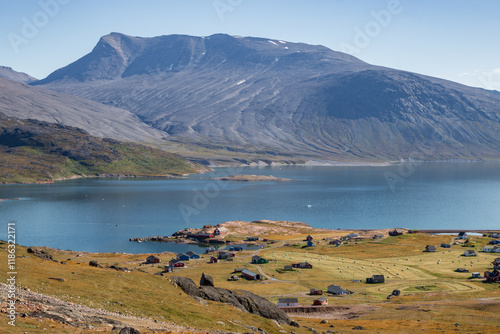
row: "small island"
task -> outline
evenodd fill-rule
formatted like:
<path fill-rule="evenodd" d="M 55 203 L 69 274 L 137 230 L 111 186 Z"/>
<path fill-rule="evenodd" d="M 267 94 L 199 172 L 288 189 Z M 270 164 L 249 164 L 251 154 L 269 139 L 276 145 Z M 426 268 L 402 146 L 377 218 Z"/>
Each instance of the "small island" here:
<path fill-rule="evenodd" d="M 291 179 L 281 178 L 270 175 L 232 175 L 234 176 L 229 176 L 214 178 L 211 179 L 215 180 L 228 181 L 247 182 L 251 182 L 262 181 L 260 182 L 268 181 L 281 182 L 292 181 Z"/>

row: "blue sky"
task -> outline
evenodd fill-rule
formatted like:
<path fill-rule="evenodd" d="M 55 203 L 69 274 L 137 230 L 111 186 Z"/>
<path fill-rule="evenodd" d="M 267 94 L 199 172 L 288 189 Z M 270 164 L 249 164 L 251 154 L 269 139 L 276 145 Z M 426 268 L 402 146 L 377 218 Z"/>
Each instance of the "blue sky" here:
<path fill-rule="evenodd" d="M 376 0 L 199 0 L 141 0 L 21 0 L 17 1 L 3 1 L 0 16 L 0 65 L 8 66 L 42 79 L 53 71 L 70 63 L 90 52 L 100 37 L 114 31 L 142 37 L 175 34 L 203 36 L 219 33 L 246 36 L 266 37 L 294 42 L 324 45 L 334 50 L 348 52 L 369 63 L 435 76 L 483 88 L 500 90 L 500 1 Z"/>

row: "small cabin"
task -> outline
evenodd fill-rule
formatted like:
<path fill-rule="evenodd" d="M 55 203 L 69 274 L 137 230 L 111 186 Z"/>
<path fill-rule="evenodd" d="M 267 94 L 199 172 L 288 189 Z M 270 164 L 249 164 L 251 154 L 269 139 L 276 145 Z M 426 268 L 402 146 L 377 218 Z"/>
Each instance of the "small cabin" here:
<path fill-rule="evenodd" d="M 368 278 L 366 278 L 366 283 L 372 284 L 385 283 L 385 279 L 384 275 L 372 275 L 372 277 Z"/>
<path fill-rule="evenodd" d="M 298 305 L 298 299 L 296 298 L 280 298 L 279 300 L 278 298 L 277 306 L 280 307 L 297 307 Z"/>
<path fill-rule="evenodd" d="M 310 295 L 322 295 L 323 293 L 323 291 L 319 289 L 310 289 Z"/>
<path fill-rule="evenodd" d="M 162 261 L 157 257 L 152 255 L 146 258 L 146 263 L 150 264 L 159 263 Z"/>
<path fill-rule="evenodd" d="M 178 254 L 177 255 L 177 260 L 184 261 L 189 261 L 190 258 L 189 255 L 188 255 L 184 253 L 180 253 Z"/>
<path fill-rule="evenodd" d="M 243 277 L 249 280 L 261 280 L 262 278 L 263 277 L 259 274 L 253 272 L 247 269 L 246 269 L 241 272 Z"/>
<path fill-rule="evenodd" d="M 313 239 L 314 238 L 310 235 L 309 234 L 306 238 L 306 241 L 312 241 Z"/>
<path fill-rule="evenodd" d="M 451 245 L 450 244 L 442 243 L 441 246 L 443 248 L 451 248 Z"/>
<path fill-rule="evenodd" d="M 473 272 L 472 274 L 472 278 L 481 278 L 481 274 L 478 272 Z"/>
<path fill-rule="evenodd" d="M 425 249 L 425 252 L 436 252 L 437 248 L 436 250 L 436 246 L 432 245 L 427 245 Z"/>
<path fill-rule="evenodd" d="M 307 241 L 307 247 L 314 247 L 315 246 L 313 241 L 312 240 L 308 240 L 310 241 Z"/>
<path fill-rule="evenodd" d="M 201 256 L 191 251 L 190 251 L 186 253 L 185 253 L 189 258 L 190 259 L 199 259 L 200 257 Z"/>
<path fill-rule="evenodd" d="M 477 253 L 473 250 L 466 250 L 463 254 L 463 256 L 469 257 L 473 256 L 477 256 Z"/>
<path fill-rule="evenodd" d="M 169 261 L 169 265 L 172 267 L 185 267 L 185 263 L 182 261 L 174 259 L 173 259 Z"/>
<path fill-rule="evenodd" d="M 484 276 L 487 280 L 489 282 L 500 282 L 500 271 L 496 270 L 495 270 L 492 272 L 486 271 L 484 274 Z"/>
<path fill-rule="evenodd" d="M 349 292 L 348 291 L 344 289 L 339 286 L 335 285 L 331 285 L 329 286 L 328 287 L 328 292 L 335 295 L 342 295 L 349 294 Z"/>
<path fill-rule="evenodd" d="M 268 263 L 268 260 L 257 255 L 256 255 L 252 257 L 252 261 L 250 261 L 254 264 L 264 264 Z"/>
<path fill-rule="evenodd" d="M 400 228 L 395 228 L 394 230 L 390 231 L 389 230 L 389 235 L 392 236 L 399 236 L 404 234 L 404 230 Z"/>
<path fill-rule="evenodd" d="M 255 236 L 248 236 L 246 239 L 246 241 L 258 241 L 259 239 L 259 237 Z"/>
<path fill-rule="evenodd" d="M 293 269 L 294 268 L 309 269 L 310 269 L 314 268 L 313 267 L 310 263 L 306 262 L 300 262 L 302 263 L 298 263 L 292 264 Z"/>
<path fill-rule="evenodd" d="M 317 306 L 328 305 L 328 299 L 325 297 L 320 297 L 322 298 L 318 298 L 313 301 L 313 305 Z"/>
<path fill-rule="evenodd" d="M 218 263 L 218 258 L 214 256 L 211 256 L 209 262 L 212 263 Z"/>
<path fill-rule="evenodd" d="M 465 231 L 461 231 L 461 233 L 460 231 L 456 239 L 462 240 L 464 239 L 468 239 L 468 236 L 466 232 Z"/>

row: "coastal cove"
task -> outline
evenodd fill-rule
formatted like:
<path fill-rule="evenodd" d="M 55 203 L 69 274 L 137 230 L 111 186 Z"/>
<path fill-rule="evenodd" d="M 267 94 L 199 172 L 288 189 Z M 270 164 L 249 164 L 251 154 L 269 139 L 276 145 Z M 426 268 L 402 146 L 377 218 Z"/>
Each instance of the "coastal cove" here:
<path fill-rule="evenodd" d="M 427 163 L 375 167 L 321 166 L 284 166 L 248 167 L 232 169 L 218 168 L 212 172 L 179 179 L 76 179 L 47 184 L 30 184 L 0 185 L 0 219 L 6 227 L 7 222 L 15 222 L 17 243 L 27 246 L 33 245 L 94 252 L 157 253 L 166 251 L 185 252 L 190 250 L 200 253 L 205 248 L 197 245 L 151 242 L 129 242 L 130 237 L 167 236 L 181 229 L 213 225 L 232 220 L 254 221 L 259 219 L 302 221 L 316 228 L 341 229 L 375 229 L 399 227 L 422 229 L 498 229 L 500 223 L 500 163 Z M 224 182 L 213 178 L 247 174 L 272 176 L 292 180 L 287 182 L 264 181 L 254 182 Z M 7 227 L 0 234 L 0 239 L 6 240 Z"/>

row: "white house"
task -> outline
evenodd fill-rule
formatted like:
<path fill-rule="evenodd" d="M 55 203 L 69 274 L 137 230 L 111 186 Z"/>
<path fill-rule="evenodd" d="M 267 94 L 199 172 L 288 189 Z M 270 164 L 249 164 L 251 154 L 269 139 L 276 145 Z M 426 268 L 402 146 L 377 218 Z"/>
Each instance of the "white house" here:
<path fill-rule="evenodd" d="M 280 298 L 282 299 L 278 299 L 277 307 L 297 307 L 298 305 L 298 299 L 296 298 Z"/>
<path fill-rule="evenodd" d="M 468 239 L 468 236 L 466 232 L 462 231 L 458 234 L 458 235 L 456 239 L 460 239 L 458 240 L 464 239 Z"/>
<path fill-rule="evenodd" d="M 477 256 L 477 253 L 473 250 L 466 250 L 463 254 L 463 256 L 467 256 L 468 257 L 473 256 Z"/>
<path fill-rule="evenodd" d="M 482 249 L 483 252 L 494 253 L 500 253 L 500 246 L 484 246 Z"/>

